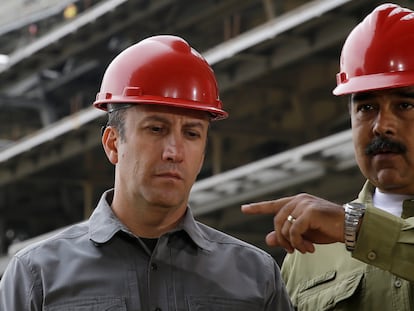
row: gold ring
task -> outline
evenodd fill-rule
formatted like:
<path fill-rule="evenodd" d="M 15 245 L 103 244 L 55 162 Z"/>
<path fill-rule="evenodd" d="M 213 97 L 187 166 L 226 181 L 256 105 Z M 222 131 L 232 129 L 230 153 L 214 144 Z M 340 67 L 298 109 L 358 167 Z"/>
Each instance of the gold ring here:
<path fill-rule="evenodd" d="M 292 224 L 296 221 L 296 217 L 295 219 L 292 215 L 290 215 L 287 217 L 287 221 L 291 223 Z"/>

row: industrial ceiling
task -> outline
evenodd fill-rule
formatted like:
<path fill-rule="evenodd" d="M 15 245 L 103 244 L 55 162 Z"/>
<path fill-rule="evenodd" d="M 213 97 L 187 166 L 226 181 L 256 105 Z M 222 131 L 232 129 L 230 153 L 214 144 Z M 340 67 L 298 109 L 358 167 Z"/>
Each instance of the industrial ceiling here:
<path fill-rule="evenodd" d="M 381 1 L 369 0 L 205 0 L 201 1 L 185 0 L 7 0 L 0 5 L 0 143 L 0 275 L 10 256 L 15 250 L 50 232 L 87 218 L 104 190 L 111 187 L 113 182 L 113 168 L 106 159 L 100 144 L 100 128 L 105 122 L 105 114 L 91 107 L 107 64 L 124 48 L 146 37 L 157 34 L 174 34 L 182 37 L 203 54 L 212 66 L 218 79 L 221 99 L 230 115 L 229 119 L 212 124 L 204 167 L 191 193 L 190 205 L 199 220 L 269 251 L 280 264 L 284 255 L 283 250 L 267 247 L 264 242 L 265 234 L 272 229 L 272 216 L 247 216 L 240 213 L 241 203 L 270 199 L 302 192 L 308 192 L 342 203 L 355 197 L 364 181 L 354 161 L 346 97 L 333 97 L 341 47 L 350 30 Z M 399 4 L 413 8 L 414 1 L 394 1 Z"/>

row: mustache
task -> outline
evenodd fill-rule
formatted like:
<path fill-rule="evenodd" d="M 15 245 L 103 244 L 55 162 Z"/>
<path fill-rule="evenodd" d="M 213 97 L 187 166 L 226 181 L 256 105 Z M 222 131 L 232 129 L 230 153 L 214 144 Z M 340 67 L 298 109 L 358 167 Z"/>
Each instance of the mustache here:
<path fill-rule="evenodd" d="M 406 146 L 399 142 L 383 137 L 376 137 L 368 144 L 365 150 L 365 154 L 368 155 L 375 155 L 381 153 L 405 153 L 407 149 Z"/>

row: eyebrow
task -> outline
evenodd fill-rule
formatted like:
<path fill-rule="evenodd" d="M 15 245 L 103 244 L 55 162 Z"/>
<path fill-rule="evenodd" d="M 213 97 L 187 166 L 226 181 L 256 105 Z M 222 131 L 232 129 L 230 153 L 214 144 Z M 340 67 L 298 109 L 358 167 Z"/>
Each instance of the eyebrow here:
<path fill-rule="evenodd" d="M 365 92 L 361 92 L 363 93 L 355 93 L 351 95 L 351 103 L 355 102 L 356 101 L 362 101 L 371 99 L 375 97 L 375 95 L 371 93 Z"/>
<path fill-rule="evenodd" d="M 143 122 L 150 121 L 155 121 L 171 124 L 171 121 L 167 118 L 162 116 L 156 115 L 149 115 L 143 119 Z M 200 121 L 196 120 L 189 120 L 191 121 L 186 121 L 183 126 L 186 127 L 194 127 L 205 128 L 204 124 Z"/>
<path fill-rule="evenodd" d="M 414 98 L 414 90 L 406 90 L 404 91 L 396 91 L 395 94 L 396 95 L 401 97 Z"/>
<path fill-rule="evenodd" d="M 351 95 L 351 102 L 359 101 L 363 101 L 372 99 L 378 96 L 378 94 L 374 92 L 363 92 L 359 93 L 355 93 Z M 386 94 L 388 95 L 400 97 L 414 99 L 414 90 L 410 89 L 411 90 L 403 89 L 395 89 Z"/>

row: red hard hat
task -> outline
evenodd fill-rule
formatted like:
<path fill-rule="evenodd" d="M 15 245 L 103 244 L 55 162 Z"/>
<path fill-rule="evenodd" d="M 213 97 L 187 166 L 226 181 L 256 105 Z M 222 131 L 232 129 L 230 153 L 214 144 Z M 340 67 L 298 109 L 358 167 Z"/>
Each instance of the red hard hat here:
<path fill-rule="evenodd" d="M 340 68 L 341 72 L 337 74 L 337 87 L 333 90 L 333 94 L 340 95 L 366 91 L 401 87 L 414 85 L 414 12 L 410 10 L 394 4 L 384 4 L 379 6 L 363 20 L 360 24 L 355 27 L 346 40 L 341 53 Z"/>
<path fill-rule="evenodd" d="M 212 69 L 206 61 L 198 52 L 191 48 L 187 42 L 181 38 L 169 35 L 161 35 L 147 38 L 121 52 L 109 65 L 105 72 L 99 92 L 94 103 L 95 107 L 107 111 L 107 104 L 127 103 L 134 104 L 149 104 L 164 105 L 199 110 L 209 112 L 212 116 L 212 120 L 225 119 L 229 115 L 222 108 L 222 103 L 219 98 L 218 86 Z"/>

